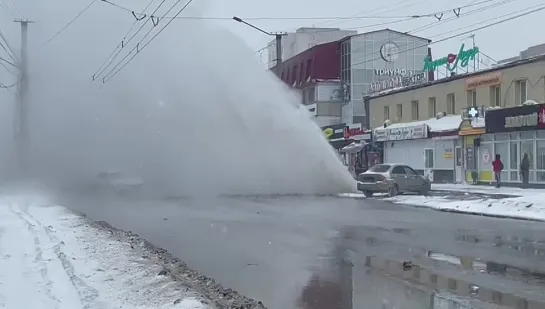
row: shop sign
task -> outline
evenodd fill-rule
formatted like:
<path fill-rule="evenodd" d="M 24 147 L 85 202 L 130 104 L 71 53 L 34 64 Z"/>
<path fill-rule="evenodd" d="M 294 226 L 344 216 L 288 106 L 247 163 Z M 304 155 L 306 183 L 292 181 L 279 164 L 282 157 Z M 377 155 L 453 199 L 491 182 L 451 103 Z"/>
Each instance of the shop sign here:
<path fill-rule="evenodd" d="M 393 78 L 387 80 L 375 82 L 369 85 L 368 93 L 375 93 L 386 90 L 400 87 L 404 87 L 411 86 L 423 83 L 427 81 L 427 73 L 423 72 L 408 76 L 397 76 Z"/>
<path fill-rule="evenodd" d="M 386 141 L 395 141 L 408 140 L 421 139 L 428 138 L 428 127 L 425 123 L 424 125 L 411 126 L 391 128 L 377 129 L 374 132 L 374 137 L 375 141 L 379 142 Z"/>
<path fill-rule="evenodd" d="M 545 104 L 541 104 L 539 105 L 530 105 L 494 110 L 488 110 L 485 116 L 485 127 L 487 133 L 495 133 L 504 132 L 521 131 L 538 130 L 545 129 Z"/>
<path fill-rule="evenodd" d="M 403 76 L 407 75 L 407 70 L 405 69 L 375 69 L 374 71 L 376 76 Z"/>
<path fill-rule="evenodd" d="M 498 73 L 487 74 L 470 78 L 469 78 L 465 81 L 466 89 L 467 90 L 473 90 L 477 88 L 488 87 L 496 86 L 501 84 L 502 80 L 502 73 L 500 72 L 496 72 Z"/>
<path fill-rule="evenodd" d="M 366 140 L 371 140 L 372 138 L 371 131 L 364 130 L 360 128 L 351 128 L 347 126 L 346 128 L 345 126 L 344 137 L 345 139 Z"/>
<path fill-rule="evenodd" d="M 450 54 L 442 58 L 435 60 L 431 60 L 431 56 L 427 56 L 424 61 L 424 71 L 428 72 L 430 71 L 434 71 L 443 66 L 445 66 L 450 71 L 454 71 L 458 68 L 464 68 L 468 66 L 470 60 L 474 60 L 479 51 L 479 47 L 474 47 L 468 50 L 464 50 L 465 44 L 462 44 L 459 50 L 458 54 Z"/>
<path fill-rule="evenodd" d="M 322 127 L 321 129 L 324 134 L 328 140 L 333 141 L 331 140 L 344 139 L 344 129 L 346 125 L 345 123 L 340 123 L 342 124 L 338 124 Z"/>

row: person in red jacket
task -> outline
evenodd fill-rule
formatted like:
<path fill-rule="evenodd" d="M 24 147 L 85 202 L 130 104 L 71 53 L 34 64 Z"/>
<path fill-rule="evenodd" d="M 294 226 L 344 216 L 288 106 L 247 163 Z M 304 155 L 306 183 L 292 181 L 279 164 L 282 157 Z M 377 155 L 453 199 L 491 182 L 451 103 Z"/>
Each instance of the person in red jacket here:
<path fill-rule="evenodd" d="M 502 162 L 499 154 L 496 154 L 495 156 L 495 160 L 492 162 L 494 174 L 495 174 L 496 186 L 498 188 L 500 187 L 501 181 L 501 172 L 504 168 L 504 166 Z"/>

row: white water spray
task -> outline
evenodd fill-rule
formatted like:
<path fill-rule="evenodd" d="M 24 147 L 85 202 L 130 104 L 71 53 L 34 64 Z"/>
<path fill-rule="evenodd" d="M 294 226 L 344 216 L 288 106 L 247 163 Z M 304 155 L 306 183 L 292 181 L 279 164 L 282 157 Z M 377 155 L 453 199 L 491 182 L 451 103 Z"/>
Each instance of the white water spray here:
<path fill-rule="evenodd" d="M 90 82 L 90 76 L 117 43 L 104 37 L 112 27 L 89 24 L 89 20 L 107 19 L 101 11 L 79 22 L 78 31 L 64 37 L 34 59 L 32 66 L 33 138 L 35 172 L 48 181 L 76 183 L 87 181 L 101 171 L 114 168 L 140 175 L 150 187 L 176 194 L 325 194 L 354 191 L 355 181 L 340 162 L 315 123 L 310 119 L 305 109 L 298 109 L 296 96 L 288 92 L 272 73 L 265 71 L 253 52 L 231 33 L 200 21 L 176 21 L 117 76 L 101 88 Z M 124 27 L 114 35 L 118 38 L 123 35 Z"/>

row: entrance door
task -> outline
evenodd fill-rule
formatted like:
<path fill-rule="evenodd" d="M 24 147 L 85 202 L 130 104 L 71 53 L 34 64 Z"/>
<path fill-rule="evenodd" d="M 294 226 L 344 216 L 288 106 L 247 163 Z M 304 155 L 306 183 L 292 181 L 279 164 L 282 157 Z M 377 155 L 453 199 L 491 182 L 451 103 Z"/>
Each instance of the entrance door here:
<path fill-rule="evenodd" d="M 463 174 L 463 154 L 462 149 L 460 146 L 456 146 L 455 149 L 455 181 L 456 183 L 460 183 L 462 182 L 464 177 L 463 178 L 462 172 Z"/>

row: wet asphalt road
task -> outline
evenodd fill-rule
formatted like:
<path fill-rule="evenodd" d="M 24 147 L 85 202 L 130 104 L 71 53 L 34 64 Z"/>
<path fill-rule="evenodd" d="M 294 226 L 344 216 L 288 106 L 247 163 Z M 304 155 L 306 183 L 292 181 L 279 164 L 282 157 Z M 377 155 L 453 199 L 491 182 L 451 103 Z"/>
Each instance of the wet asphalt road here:
<path fill-rule="evenodd" d="M 97 220 L 104 220 L 119 228 L 133 231 L 184 260 L 192 267 L 249 297 L 261 300 L 271 309 L 310 308 L 422 309 L 435 308 L 545 308 L 545 224 L 533 222 L 462 215 L 392 204 L 378 199 L 357 199 L 333 197 L 312 197 L 290 196 L 283 197 L 151 200 L 82 194 L 62 197 L 62 203 Z M 457 303 L 459 307 L 449 307 L 448 302 Z"/>

